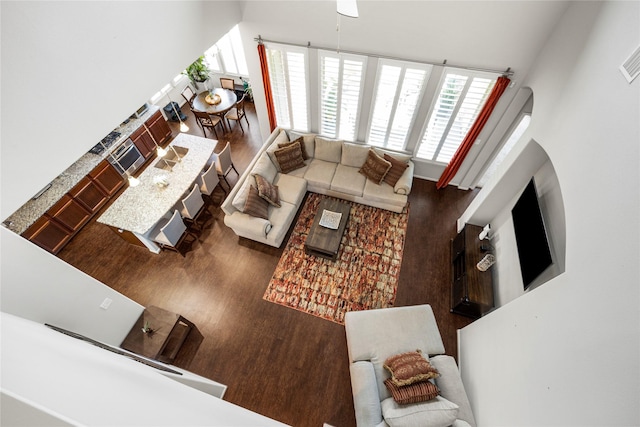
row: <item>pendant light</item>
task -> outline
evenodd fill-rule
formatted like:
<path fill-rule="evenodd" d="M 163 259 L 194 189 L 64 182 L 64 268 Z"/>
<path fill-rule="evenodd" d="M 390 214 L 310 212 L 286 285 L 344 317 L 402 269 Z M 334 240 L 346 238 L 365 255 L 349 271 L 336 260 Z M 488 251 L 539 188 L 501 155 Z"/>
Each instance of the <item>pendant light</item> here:
<path fill-rule="evenodd" d="M 356 0 L 337 0 L 337 13 L 341 15 L 353 18 L 357 18 L 359 17 L 357 5 Z"/>
<path fill-rule="evenodd" d="M 134 187 L 140 184 L 140 180 L 134 177 L 126 170 L 123 167 L 111 152 L 110 151 L 109 155 L 113 160 L 125 174 L 128 178 L 128 182 L 130 187 Z"/>

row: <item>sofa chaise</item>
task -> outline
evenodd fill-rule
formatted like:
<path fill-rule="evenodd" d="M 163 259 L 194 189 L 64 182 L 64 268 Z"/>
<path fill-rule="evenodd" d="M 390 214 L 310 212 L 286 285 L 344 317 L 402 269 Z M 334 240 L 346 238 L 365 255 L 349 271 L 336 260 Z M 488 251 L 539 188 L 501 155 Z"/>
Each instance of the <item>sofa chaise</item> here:
<path fill-rule="evenodd" d="M 345 324 L 353 397 L 358 427 L 412 426 L 429 427 L 447 426 L 462 427 L 477 426 L 455 361 L 452 356 L 444 355 L 444 346 L 430 305 L 411 306 L 349 312 L 345 316 Z M 391 376 L 383 366 L 384 362 L 391 356 L 420 349 L 423 354 L 428 356 L 429 363 L 439 371 L 440 376 L 434 380 L 440 393 L 435 399 L 425 402 L 402 405 L 396 403 L 383 382 Z"/>
<path fill-rule="evenodd" d="M 276 247 L 281 245 L 294 219 L 307 191 L 314 192 L 401 213 L 407 203 L 412 184 L 414 165 L 409 155 L 378 149 L 362 143 L 349 143 L 312 134 L 303 134 L 277 127 L 270 135 L 220 207 L 225 214 L 224 222 L 236 235 Z M 256 187 L 255 175 L 260 175 L 271 184 L 278 187 L 280 206 L 269 205 L 265 218 L 249 215 L 245 209 L 251 186 Z M 401 163 L 400 171 L 391 182 L 386 175 L 381 183 L 376 183 L 359 172 L 370 155 L 369 150 L 374 150 L 377 155 L 394 163 L 389 172 Z M 300 144 L 302 160 L 293 170 L 282 170 L 282 148 L 292 143 Z"/>

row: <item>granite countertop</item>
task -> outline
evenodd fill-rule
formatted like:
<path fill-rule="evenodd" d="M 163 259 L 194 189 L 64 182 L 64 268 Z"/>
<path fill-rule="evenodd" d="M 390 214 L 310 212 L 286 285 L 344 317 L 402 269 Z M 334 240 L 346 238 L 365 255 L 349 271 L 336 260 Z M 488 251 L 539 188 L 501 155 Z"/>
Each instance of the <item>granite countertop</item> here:
<path fill-rule="evenodd" d="M 181 133 L 174 139 L 170 145 L 189 149 L 181 160 L 173 166 L 173 170 L 167 170 L 156 167 L 156 165 L 164 166 L 164 159 L 155 159 L 138 177 L 140 182 L 137 186 L 127 188 L 97 220 L 97 222 L 120 229 L 134 232 L 142 235 L 149 231 L 164 215 L 171 211 L 174 206 L 193 185 L 195 179 L 205 166 L 214 151 L 217 141 L 197 136 Z M 156 179 L 165 178 L 168 183 L 167 187 L 159 187 L 156 183 Z M 172 151 L 167 146 L 169 154 Z"/>
<path fill-rule="evenodd" d="M 157 105 L 150 104 L 148 109 L 141 117 L 132 119 L 114 129 L 122 135 L 106 150 L 99 154 L 95 154 L 88 152 L 81 157 L 51 182 L 51 187 L 36 199 L 31 199 L 3 221 L 3 225 L 10 230 L 18 234 L 22 234 L 39 218 L 55 204 L 83 178 L 90 172 L 116 148 L 124 141 L 155 113 L 161 109 Z"/>

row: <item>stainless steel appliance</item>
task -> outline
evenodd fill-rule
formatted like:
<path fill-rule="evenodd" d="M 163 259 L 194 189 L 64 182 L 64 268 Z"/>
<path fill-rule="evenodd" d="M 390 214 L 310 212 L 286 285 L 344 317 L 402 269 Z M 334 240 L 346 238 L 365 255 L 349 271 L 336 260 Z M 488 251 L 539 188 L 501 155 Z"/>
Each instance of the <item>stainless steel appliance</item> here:
<path fill-rule="evenodd" d="M 128 138 L 110 154 L 108 158 L 110 163 L 123 175 L 126 173 L 133 174 L 144 162 L 144 158 L 138 149 L 130 138 Z"/>

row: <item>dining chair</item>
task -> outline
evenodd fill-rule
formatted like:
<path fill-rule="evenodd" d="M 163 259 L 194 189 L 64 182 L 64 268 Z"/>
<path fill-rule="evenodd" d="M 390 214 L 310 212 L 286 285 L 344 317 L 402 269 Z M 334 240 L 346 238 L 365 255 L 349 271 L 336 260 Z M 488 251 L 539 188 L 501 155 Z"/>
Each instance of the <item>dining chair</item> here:
<path fill-rule="evenodd" d="M 149 235 L 153 241 L 159 244 L 162 249 L 169 249 L 178 252 L 184 257 L 187 251 L 184 249 L 185 244 L 190 245 L 197 240 L 197 236 L 188 230 L 178 210 L 175 210 L 170 218 L 163 217 L 153 228 Z"/>
<path fill-rule="evenodd" d="M 207 199 L 210 204 L 213 204 L 213 200 L 212 196 L 215 189 L 220 182 L 220 180 L 214 162 L 207 167 L 205 167 L 205 171 L 200 174 L 196 179 L 196 182 L 203 196 Z M 226 195 L 227 192 L 224 187 L 220 186 Z"/>
<path fill-rule="evenodd" d="M 241 119 L 244 118 L 249 127 L 249 122 L 244 109 L 244 105 L 246 94 L 243 94 L 242 98 L 236 102 L 235 106 L 228 111 L 225 115 L 229 129 L 231 129 L 230 120 L 235 120 L 240 127 L 244 135 L 244 130 L 241 124 Z"/>
<path fill-rule="evenodd" d="M 217 173 L 225 182 L 230 189 L 231 187 L 226 177 L 233 169 L 239 177 L 239 173 L 232 162 L 230 150 L 230 143 L 228 140 L 227 143 L 223 150 L 217 154 L 217 158 L 215 162 Z"/>
<path fill-rule="evenodd" d="M 181 94 L 190 106 L 193 107 L 193 99 L 194 99 L 196 95 L 189 84 L 182 90 Z"/>
<path fill-rule="evenodd" d="M 221 77 L 220 79 L 221 87 L 225 89 L 227 89 L 234 90 L 235 84 L 234 79 Z"/>
<path fill-rule="evenodd" d="M 198 184 L 194 183 L 193 187 L 186 197 L 179 201 L 175 208 L 179 211 L 186 224 L 198 230 L 202 230 L 209 218 L 207 217 L 208 211 L 205 206 L 204 200 Z"/>
<path fill-rule="evenodd" d="M 206 137 L 205 127 L 206 128 L 212 129 L 217 139 L 219 138 L 217 133 L 216 126 L 221 125 L 224 133 L 224 124 L 220 116 L 211 114 L 193 109 L 192 110 L 195 117 L 203 132 L 203 135 Z"/>

